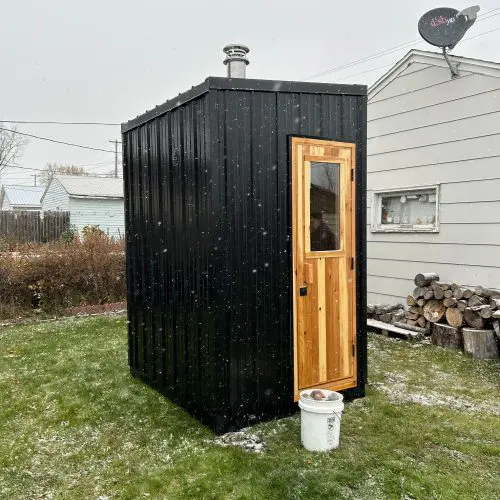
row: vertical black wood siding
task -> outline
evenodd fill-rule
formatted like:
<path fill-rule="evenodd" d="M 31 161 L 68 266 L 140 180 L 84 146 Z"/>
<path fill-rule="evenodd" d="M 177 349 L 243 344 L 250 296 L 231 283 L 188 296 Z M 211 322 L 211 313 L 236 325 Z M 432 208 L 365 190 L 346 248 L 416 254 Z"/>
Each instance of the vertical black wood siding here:
<path fill-rule="evenodd" d="M 366 90 L 361 86 L 357 95 L 280 91 L 280 82 L 275 82 L 270 90 L 232 89 L 219 78 L 203 92 L 193 90 L 194 97 L 166 110 L 124 126 L 123 145 L 125 180 L 129 329 L 129 361 L 132 372 L 198 417 L 218 433 L 293 411 L 293 366 L 291 228 L 291 186 L 289 144 L 291 135 L 332 139 L 357 143 L 358 187 L 357 209 L 358 363 L 359 387 L 346 393 L 353 397 L 363 395 L 366 372 L 366 342 L 363 314 L 366 290 L 365 248 L 366 130 Z"/>

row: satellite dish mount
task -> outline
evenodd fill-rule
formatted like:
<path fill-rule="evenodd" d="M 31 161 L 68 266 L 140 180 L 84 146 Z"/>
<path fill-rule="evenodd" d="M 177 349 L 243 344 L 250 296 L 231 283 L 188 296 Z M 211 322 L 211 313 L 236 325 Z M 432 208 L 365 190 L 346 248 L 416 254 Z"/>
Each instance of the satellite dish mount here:
<path fill-rule="evenodd" d="M 444 47 L 443 46 L 442 50 L 444 58 L 448 65 L 450 69 L 452 79 L 455 79 L 460 77 L 460 75 L 458 71 L 458 65 L 453 65 L 448 55 L 448 50 Z"/>
<path fill-rule="evenodd" d="M 457 65 L 453 65 L 449 57 L 449 53 L 463 37 L 468 29 L 472 26 L 477 18 L 477 14 L 480 10 L 480 6 L 472 6 L 461 11 L 451 8 L 444 7 L 431 10 L 425 13 L 420 19 L 418 25 L 418 29 L 420 34 L 424 40 L 433 45 L 441 48 L 444 57 L 451 71 L 452 78 L 458 78 L 459 76 Z"/>

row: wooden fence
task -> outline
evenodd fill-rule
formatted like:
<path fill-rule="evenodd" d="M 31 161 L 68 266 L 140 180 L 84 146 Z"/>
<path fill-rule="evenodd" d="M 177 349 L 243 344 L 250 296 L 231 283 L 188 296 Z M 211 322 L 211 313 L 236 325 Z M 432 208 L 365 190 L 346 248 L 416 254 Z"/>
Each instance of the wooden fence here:
<path fill-rule="evenodd" d="M 27 211 L 20 212 L 6 211 L 0 211 L 0 241 L 10 244 L 25 243 L 45 243 L 59 240 L 63 232 L 69 228 L 70 220 L 70 216 L 69 212 L 45 212 L 42 217 L 41 212 Z"/>

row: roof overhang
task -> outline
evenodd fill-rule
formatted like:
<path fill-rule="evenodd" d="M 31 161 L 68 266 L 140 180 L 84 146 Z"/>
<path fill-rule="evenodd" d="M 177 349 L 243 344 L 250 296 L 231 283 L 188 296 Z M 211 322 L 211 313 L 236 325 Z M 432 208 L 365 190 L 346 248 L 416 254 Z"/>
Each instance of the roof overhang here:
<path fill-rule="evenodd" d="M 69 194 L 70 199 L 71 198 L 82 199 L 86 199 L 107 200 L 122 200 L 125 198 L 122 196 L 101 196 L 83 195 L 79 195 Z"/>

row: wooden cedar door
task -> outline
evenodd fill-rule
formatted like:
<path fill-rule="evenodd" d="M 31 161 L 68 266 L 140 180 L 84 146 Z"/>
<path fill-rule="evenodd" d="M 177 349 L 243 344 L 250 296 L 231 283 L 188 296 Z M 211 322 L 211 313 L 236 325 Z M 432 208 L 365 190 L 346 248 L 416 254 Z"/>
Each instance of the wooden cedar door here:
<path fill-rule="evenodd" d="M 354 219 L 355 185 L 354 181 L 355 157 L 355 144 L 325 140 L 292 138 L 292 207 L 294 331 L 294 399 L 298 400 L 300 390 L 312 387 L 340 390 L 356 386 L 355 311 L 355 230 Z M 311 226 L 316 229 L 311 235 Z"/>

